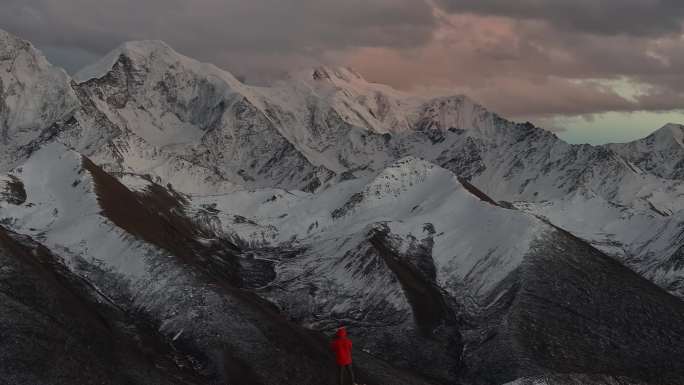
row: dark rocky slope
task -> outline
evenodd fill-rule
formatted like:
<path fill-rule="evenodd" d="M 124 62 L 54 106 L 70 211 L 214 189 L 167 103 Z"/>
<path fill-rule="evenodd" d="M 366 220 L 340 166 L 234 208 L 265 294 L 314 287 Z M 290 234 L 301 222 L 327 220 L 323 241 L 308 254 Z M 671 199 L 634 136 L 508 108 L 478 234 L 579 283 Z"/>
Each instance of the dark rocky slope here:
<path fill-rule="evenodd" d="M 502 283 L 496 295 L 500 296 L 494 305 L 485 311 L 476 322 L 482 326 L 476 333 L 469 334 L 472 339 L 466 349 L 466 360 L 474 384 L 499 384 L 518 378 L 532 376 L 579 373 L 632 378 L 651 384 L 684 384 L 684 365 L 681 360 L 684 350 L 684 303 L 677 298 L 576 238 L 558 229 L 557 233 L 537 243 L 534 252 L 527 257 L 521 266 Z"/>
<path fill-rule="evenodd" d="M 0 228 L 0 383 L 16 385 L 43 384 L 67 385 L 74 384 L 159 384 L 202 384 L 205 380 L 192 371 L 192 366 L 185 356 L 174 350 L 171 343 L 159 335 L 144 322 L 134 321 L 129 315 L 96 291 L 89 283 L 67 271 L 60 263 L 59 258 L 29 239 Z"/>

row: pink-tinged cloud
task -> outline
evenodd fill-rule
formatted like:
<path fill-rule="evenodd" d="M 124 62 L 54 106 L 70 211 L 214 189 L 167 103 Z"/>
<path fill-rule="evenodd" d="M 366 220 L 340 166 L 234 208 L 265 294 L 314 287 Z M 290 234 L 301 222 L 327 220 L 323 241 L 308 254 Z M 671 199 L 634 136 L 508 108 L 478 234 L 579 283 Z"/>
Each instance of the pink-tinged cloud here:
<path fill-rule="evenodd" d="M 669 110 L 682 108 L 684 99 L 684 39 L 682 35 L 684 0 L 346 0 L 102 0 L 4 0 L 0 6 L 0 26 L 46 48 L 50 58 L 74 71 L 80 62 L 102 54 L 125 40 L 138 39 L 162 39 L 183 53 L 219 65 L 251 81 L 281 76 L 289 71 L 319 63 L 351 65 L 370 79 L 406 89 L 429 89 L 452 93 L 466 93 L 491 108 L 511 117 L 588 114 L 608 111 Z M 639 86 L 632 98 L 606 85 L 618 81 Z"/>
<path fill-rule="evenodd" d="M 391 84 L 404 89 L 434 88 L 468 94 L 490 108 L 510 117 L 561 115 L 581 115 L 609 111 L 668 110 L 684 108 L 681 99 L 672 96 L 681 95 L 684 88 L 683 62 L 684 48 L 682 37 L 677 35 L 656 38 L 631 36 L 593 35 L 556 29 L 549 23 L 537 20 L 520 20 L 498 16 L 484 16 L 476 14 L 446 14 L 438 11 L 439 26 L 430 42 L 420 47 L 411 49 L 370 48 L 358 49 L 343 56 L 343 60 L 374 81 Z M 606 85 L 605 80 L 622 80 L 641 85 L 648 92 L 635 98 L 627 97 Z"/>

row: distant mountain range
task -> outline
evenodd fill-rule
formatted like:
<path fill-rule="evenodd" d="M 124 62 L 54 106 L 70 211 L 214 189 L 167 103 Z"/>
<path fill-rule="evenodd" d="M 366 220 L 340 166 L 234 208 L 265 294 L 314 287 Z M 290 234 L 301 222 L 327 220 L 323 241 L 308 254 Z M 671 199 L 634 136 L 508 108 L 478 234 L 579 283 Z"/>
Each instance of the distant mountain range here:
<path fill-rule="evenodd" d="M 225 71 L 178 54 L 162 41 L 128 42 L 72 77 L 49 63 L 31 44 L 0 30 L 0 377 L 12 384 L 334 384 L 337 378 L 326 340 L 338 325 L 346 325 L 355 344 L 355 365 L 363 384 L 563 385 L 580 384 L 684 385 L 684 128 L 672 123 L 639 141 L 601 146 L 571 145 L 533 124 L 508 121 L 462 95 L 431 97 L 414 95 L 367 81 L 352 69 L 322 67 L 298 72 L 268 87 L 247 86 Z"/>

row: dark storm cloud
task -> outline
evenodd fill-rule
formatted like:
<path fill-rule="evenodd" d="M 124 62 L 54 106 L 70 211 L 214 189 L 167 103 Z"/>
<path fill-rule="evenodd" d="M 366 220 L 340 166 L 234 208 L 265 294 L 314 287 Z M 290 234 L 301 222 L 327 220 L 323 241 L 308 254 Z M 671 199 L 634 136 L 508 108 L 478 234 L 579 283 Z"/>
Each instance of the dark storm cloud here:
<path fill-rule="evenodd" d="M 320 63 L 353 65 L 370 79 L 403 88 L 436 89 L 467 93 L 487 106 L 507 116 L 581 115 L 610 111 L 665 111 L 684 107 L 684 37 L 681 32 L 684 9 L 683 0 L 98 0 L 0 0 L 0 27 L 31 41 L 44 50 L 50 60 L 72 71 L 127 40 L 154 39 L 164 40 L 180 52 L 203 61 L 212 62 L 251 81 L 280 75 L 291 70 Z M 622 92 L 632 87 L 631 96 Z"/>
<path fill-rule="evenodd" d="M 563 29 L 573 30 L 585 33 L 604 34 L 624 34 L 638 36 L 656 36 L 681 31 L 684 14 L 684 1 L 680 0 L 514 0 L 436 0 L 439 4 L 449 11 L 454 12 L 471 12 L 486 15 L 496 15 L 514 18 L 543 20 Z"/>
<path fill-rule="evenodd" d="M 406 47 L 426 43 L 435 25 L 431 7 L 422 0 L 194 0 L 0 0 L 0 26 L 41 46 L 63 46 L 92 52 L 103 53 L 124 41 L 146 39 L 162 39 L 182 51 L 207 59 L 213 59 L 217 52 L 248 53 L 278 52 L 284 54 L 316 52 L 362 46 Z"/>

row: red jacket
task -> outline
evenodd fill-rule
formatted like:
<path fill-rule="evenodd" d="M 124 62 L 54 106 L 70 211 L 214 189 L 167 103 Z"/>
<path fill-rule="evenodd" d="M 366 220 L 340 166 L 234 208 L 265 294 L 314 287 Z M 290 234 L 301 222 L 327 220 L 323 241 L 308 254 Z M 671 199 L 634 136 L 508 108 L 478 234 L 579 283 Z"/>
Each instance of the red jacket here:
<path fill-rule="evenodd" d="M 346 328 L 342 327 L 337 330 L 337 335 L 335 339 L 331 342 L 331 350 L 335 351 L 337 364 L 340 366 L 346 366 L 352 364 L 352 344 L 351 340 L 347 336 Z"/>

